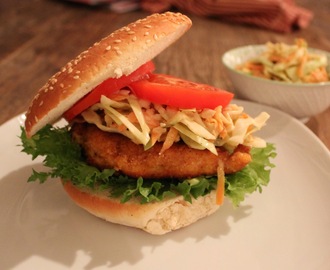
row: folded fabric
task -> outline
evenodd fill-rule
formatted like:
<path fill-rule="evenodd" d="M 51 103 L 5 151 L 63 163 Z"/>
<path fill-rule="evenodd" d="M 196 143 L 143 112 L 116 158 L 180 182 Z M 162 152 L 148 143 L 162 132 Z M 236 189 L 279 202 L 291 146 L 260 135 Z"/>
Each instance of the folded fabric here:
<path fill-rule="evenodd" d="M 233 22 L 244 23 L 254 25 L 276 31 L 281 32 L 289 32 L 297 28 L 304 28 L 308 26 L 313 16 L 312 12 L 302 7 L 297 6 L 293 0 L 141 0 L 141 8 L 150 12 L 163 12 L 172 8 L 175 8 L 185 13 L 189 13 L 204 16 L 209 16 L 216 17 Z"/>
<path fill-rule="evenodd" d="M 108 5 L 109 9 L 115 12 L 119 13 L 123 13 L 132 11 L 140 8 L 140 1 L 138 0 L 66 0 L 68 1 L 75 2 L 83 4 L 91 5 L 92 6 L 97 5 L 101 5 L 105 4 Z"/>

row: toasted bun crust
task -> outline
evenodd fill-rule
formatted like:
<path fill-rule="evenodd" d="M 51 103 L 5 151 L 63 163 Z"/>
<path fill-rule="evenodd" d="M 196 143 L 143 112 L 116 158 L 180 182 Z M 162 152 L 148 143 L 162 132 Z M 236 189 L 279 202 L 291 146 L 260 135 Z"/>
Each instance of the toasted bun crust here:
<path fill-rule="evenodd" d="M 64 66 L 59 72 L 52 76 L 49 80 L 38 92 L 32 101 L 26 115 L 25 129 L 28 137 L 34 134 L 45 125 L 54 123 L 61 117 L 64 112 L 99 84 L 108 78 L 117 78 L 123 75 L 128 75 L 145 63 L 153 58 L 184 34 L 191 27 L 191 22 L 189 18 L 179 13 L 166 12 L 162 14 L 154 14 L 130 24 L 114 32 L 95 44 L 87 50 L 83 52 Z"/>
<path fill-rule="evenodd" d="M 185 201 L 181 195 L 177 197 L 159 202 L 143 204 L 132 200 L 126 203 L 120 203 L 119 199 L 110 198 L 103 193 L 98 193 L 85 189 L 79 189 L 70 182 L 63 182 L 64 189 L 75 203 L 92 214 L 98 217 L 110 222 L 137 228 L 141 229 L 151 234 L 160 235 L 170 232 L 189 225 L 204 217 L 213 213 L 220 207 L 215 202 L 215 193 L 214 191 L 207 195 L 197 199 L 193 199 L 192 203 Z"/>

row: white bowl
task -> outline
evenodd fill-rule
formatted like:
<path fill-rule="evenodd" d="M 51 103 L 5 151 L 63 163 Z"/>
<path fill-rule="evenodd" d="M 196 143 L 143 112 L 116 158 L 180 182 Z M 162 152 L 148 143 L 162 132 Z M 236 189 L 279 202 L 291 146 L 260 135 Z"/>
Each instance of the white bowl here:
<path fill-rule="evenodd" d="M 253 101 L 259 103 L 268 105 L 279 109 L 299 119 L 311 117 L 327 109 L 330 105 L 330 82 L 318 83 L 291 83 L 269 80 L 249 75 L 235 69 L 239 65 L 256 56 L 266 49 L 266 45 L 251 45 L 234 49 L 233 49 L 225 53 L 222 58 L 222 61 L 228 71 L 229 78 L 230 78 L 236 91 L 236 97 L 239 98 Z M 327 55 L 328 59 L 330 59 L 330 53 L 324 51 L 313 49 L 309 50 L 314 52 Z"/>

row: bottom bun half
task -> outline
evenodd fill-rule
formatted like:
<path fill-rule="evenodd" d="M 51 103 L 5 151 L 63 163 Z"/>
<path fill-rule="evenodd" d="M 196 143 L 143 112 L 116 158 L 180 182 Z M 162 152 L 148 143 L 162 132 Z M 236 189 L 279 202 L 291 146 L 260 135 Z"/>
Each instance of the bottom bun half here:
<path fill-rule="evenodd" d="M 182 196 L 179 196 L 159 202 L 154 202 L 145 204 L 141 204 L 137 201 L 129 200 L 131 201 L 122 204 L 118 198 L 111 198 L 105 193 L 99 192 L 89 189 L 81 189 L 73 185 L 70 181 L 62 182 L 65 190 L 69 196 L 76 204 L 90 213 L 109 222 L 137 228 L 141 229 L 151 234 L 160 235 L 176 230 L 189 225 L 200 219 L 212 214 L 219 208 L 215 201 L 216 196 L 214 191 L 205 196 L 200 197 L 196 199 L 192 199 L 192 203 L 185 201 Z"/>

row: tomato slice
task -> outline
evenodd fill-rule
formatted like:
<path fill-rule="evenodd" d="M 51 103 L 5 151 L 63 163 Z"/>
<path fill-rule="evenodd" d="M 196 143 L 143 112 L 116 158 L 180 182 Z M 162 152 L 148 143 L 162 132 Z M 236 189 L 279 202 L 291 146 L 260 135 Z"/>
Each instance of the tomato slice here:
<path fill-rule="evenodd" d="M 75 117 L 85 110 L 99 101 L 101 96 L 104 95 L 108 97 L 115 92 L 135 81 L 143 79 L 147 77 L 149 73 L 153 72 L 156 68 L 151 60 L 140 67 L 129 75 L 124 75 L 119 78 L 110 78 L 106 80 L 96 87 L 88 94 L 81 99 L 62 115 L 67 121 L 71 121 Z"/>
<path fill-rule="evenodd" d="M 167 105 L 184 109 L 189 109 L 194 108 L 199 109 L 208 108 L 213 109 L 220 105 L 226 107 L 233 98 L 234 94 L 208 85 L 192 82 L 171 76 L 162 74 L 150 74 L 149 78 L 131 83 L 129 87 L 135 94 L 138 97 L 153 102 L 153 103 Z"/>

